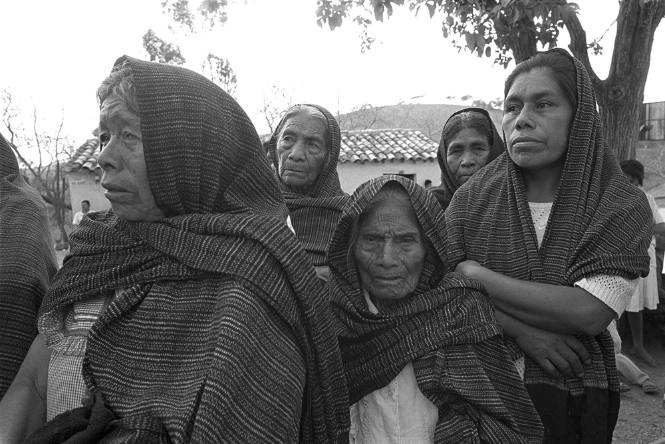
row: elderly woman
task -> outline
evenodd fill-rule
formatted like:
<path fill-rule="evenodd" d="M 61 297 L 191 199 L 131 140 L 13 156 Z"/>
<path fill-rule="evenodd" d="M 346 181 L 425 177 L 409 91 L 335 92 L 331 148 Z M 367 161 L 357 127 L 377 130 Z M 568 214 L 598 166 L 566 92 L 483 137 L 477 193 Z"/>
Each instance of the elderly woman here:
<path fill-rule="evenodd" d="M 55 418 L 32 436 L 32 442 L 49 442 L 55 436 L 75 434 L 79 442 L 115 441 L 134 442 L 333 442 L 348 423 L 342 365 L 321 284 L 307 267 L 308 259 L 285 223 L 286 210 L 255 130 L 247 116 L 232 98 L 204 77 L 185 69 L 141 61 L 125 56 L 118 60 L 111 75 L 99 88 L 102 183 L 113 211 L 88 215 L 72 238 L 72 252 L 57 275 L 41 309 L 38 338 L 13 386 L 17 396 L 2 401 L 3 436 L 18 440 L 43 420 Z M 6 419 L 12 416 L 18 421 L 10 425 Z"/>
<path fill-rule="evenodd" d="M 349 388 L 351 407 L 351 442 L 365 443 L 402 442 L 481 442 L 504 443 L 539 442 L 543 435 L 540 421 L 503 343 L 491 305 L 477 283 L 456 273 L 446 274 L 445 238 L 442 230 L 443 212 L 432 195 L 414 182 L 399 176 L 383 176 L 362 184 L 350 199 L 331 242 L 329 256 L 331 279 L 328 283 L 334 310 L 339 326 L 339 337 Z"/>
<path fill-rule="evenodd" d="M 443 208 L 447 208 L 456 190 L 474 174 L 505 151 L 504 143 L 497 131 L 487 111 L 481 108 L 470 107 L 458 111 L 451 116 L 444 125 L 437 154 L 437 158 L 441 171 L 441 185 L 430 190 L 434 193 Z"/>
<path fill-rule="evenodd" d="M 316 269 L 318 276 L 325 280 L 329 276 L 325 258 L 329 242 L 348 197 L 341 189 L 337 172 L 337 165 L 340 149 L 340 132 L 338 124 L 332 115 L 322 106 L 300 104 L 290 108 L 279 123 L 268 143 L 268 151 L 274 165 L 280 188 L 286 201 L 291 221 L 295 232 Z"/>
<path fill-rule="evenodd" d="M 56 272 L 56 263 L 45 206 L 39 194 L 25 182 L 19 173 L 18 163 L 7 140 L 0 134 L 0 320 L 0 398 L 5 394 L 16 374 L 33 340 L 37 334 L 36 317 L 50 278 Z"/>
<path fill-rule="evenodd" d="M 619 389 L 612 341 L 606 329 L 609 323 L 623 312 L 634 290 L 638 276 L 648 273 L 649 261 L 647 252 L 650 236 L 650 211 L 644 195 L 624 178 L 617 162 L 603 143 L 599 117 L 590 79 L 582 64 L 563 50 L 556 49 L 538 55 L 519 64 L 506 80 L 503 125 L 508 151 L 478 173 L 456 192 L 446 212 L 450 261 L 457 270 L 481 282 L 497 308 L 497 316 L 510 340 L 518 364 L 523 370 L 526 385 L 544 424 L 546 443 L 611 442 L 619 408 Z"/>

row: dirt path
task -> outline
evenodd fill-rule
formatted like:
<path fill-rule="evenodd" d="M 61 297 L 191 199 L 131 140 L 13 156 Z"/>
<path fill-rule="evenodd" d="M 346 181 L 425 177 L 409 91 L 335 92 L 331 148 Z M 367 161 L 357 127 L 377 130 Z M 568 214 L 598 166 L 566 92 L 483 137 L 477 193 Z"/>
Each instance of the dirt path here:
<path fill-rule="evenodd" d="M 621 407 L 618 421 L 614 434 L 614 443 L 639 444 L 650 443 L 660 438 L 665 438 L 665 409 L 663 405 L 663 389 L 665 385 L 665 349 L 663 337 L 655 331 L 649 331 L 645 339 L 647 347 L 652 356 L 659 362 L 657 367 L 649 367 L 629 353 L 628 354 L 640 368 L 647 373 L 660 389 L 658 395 L 645 395 L 639 387 L 634 385 L 629 392 L 621 393 Z"/>

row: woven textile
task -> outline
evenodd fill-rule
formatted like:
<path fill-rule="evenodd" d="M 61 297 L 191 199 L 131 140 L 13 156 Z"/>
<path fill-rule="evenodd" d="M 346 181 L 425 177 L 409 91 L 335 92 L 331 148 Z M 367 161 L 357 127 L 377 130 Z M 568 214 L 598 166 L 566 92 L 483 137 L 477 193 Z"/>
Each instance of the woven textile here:
<path fill-rule="evenodd" d="M 268 144 L 268 150 L 282 192 L 297 236 L 315 266 L 322 266 L 327 264 L 325 258 L 329 241 L 337 225 L 342 210 L 348 199 L 348 195 L 342 191 L 337 172 L 337 166 L 340 150 L 340 130 L 337 122 L 330 112 L 318 105 L 298 105 L 294 107 L 305 106 L 312 106 L 321 112 L 326 119 L 328 131 L 328 142 L 326 158 L 321 172 L 309 194 L 305 195 L 294 192 L 288 185 L 284 183 L 279 175 L 278 161 L 276 149 L 280 133 L 286 119 L 282 119 L 276 128 Z"/>
<path fill-rule="evenodd" d="M 576 68 L 578 106 L 570 129 L 566 158 L 561 180 L 540 250 L 538 246 L 521 173 L 505 153 L 479 172 L 456 192 L 446 214 L 448 237 L 448 252 L 452 267 L 466 259 L 474 260 L 494 271 L 519 279 L 559 285 L 572 286 L 582 278 L 597 275 L 614 275 L 632 279 L 647 273 L 649 265 L 647 250 L 650 237 L 650 211 L 642 192 L 629 184 L 622 174 L 616 159 L 608 151 L 602 138 L 599 116 L 589 76 L 580 61 L 573 59 Z M 586 367 L 583 378 L 554 379 L 547 375 L 534 361 L 527 356 L 525 382 L 546 426 L 553 424 L 567 413 L 581 421 L 582 442 L 604 442 L 610 440 L 618 412 L 618 384 L 611 338 L 606 331 L 595 337 L 579 336 L 591 357 L 592 363 Z"/>
<path fill-rule="evenodd" d="M 440 409 L 435 436 L 436 442 L 538 442 L 542 435 L 540 421 L 503 343 L 491 305 L 477 283 L 456 273 L 441 274 L 446 260 L 443 212 L 433 196 L 412 181 L 399 176 L 384 176 L 371 180 L 357 189 L 347 207 L 331 242 L 329 254 L 331 280 L 328 284 L 339 329 L 338 334 L 348 382 L 350 403 L 355 403 L 364 396 L 386 385 L 397 376 L 407 363 L 413 362 L 420 391 Z M 349 252 L 349 241 L 356 220 L 382 187 L 390 181 L 397 181 L 408 193 L 424 236 L 432 246 L 429 256 L 435 255 L 437 260 L 427 259 L 429 263 L 438 263 L 438 270 L 424 269 L 415 292 L 403 301 L 377 314 L 372 314 L 367 307 L 352 256 Z"/>
<path fill-rule="evenodd" d="M 438 187 L 434 187 L 430 189 L 435 195 L 443 208 L 446 209 L 459 185 L 449 169 L 446 156 L 448 148 L 445 140 L 448 136 L 452 126 L 450 121 L 459 119 L 459 115 L 465 113 L 475 113 L 480 114 L 487 119 L 492 130 L 488 163 L 492 161 L 505 151 L 505 146 L 502 139 L 492 121 L 487 110 L 481 108 L 469 107 L 458 111 L 451 115 L 444 125 L 437 153 L 437 159 L 441 172 L 441 183 Z"/>
<path fill-rule="evenodd" d="M 20 175 L 16 159 L 8 142 L 0 134 L 0 345 L 0 399 L 13 380 L 37 332 L 36 317 L 50 278 L 56 272 L 56 263 L 45 206 L 39 194 L 26 183 Z"/>
<path fill-rule="evenodd" d="M 306 256 L 284 221 L 287 212 L 257 135 L 248 117 L 234 100 L 204 77 L 185 69 L 122 57 L 115 64 L 130 67 L 138 101 L 148 177 L 157 204 L 169 217 L 153 223 L 124 222 L 110 212 L 89 214 L 72 237 L 72 248 L 45 299 L 40 320 L 64 311 L 73 303 L 124 289 L 109 305 L 89 332 L 83 376 L 92 392 L 101 392 L 117 420 L 108 425 L 108 438 L 136 442 L 334 442 L 349 423 L 343 369 L 322 284 L 317 280 Z"/>

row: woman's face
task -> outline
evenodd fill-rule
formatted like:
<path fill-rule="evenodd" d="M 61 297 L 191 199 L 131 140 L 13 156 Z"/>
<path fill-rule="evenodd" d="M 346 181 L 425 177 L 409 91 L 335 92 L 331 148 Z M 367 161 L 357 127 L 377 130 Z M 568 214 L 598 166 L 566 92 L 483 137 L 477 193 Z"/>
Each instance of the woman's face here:
<path fill-rule="evenodd" d="M 545 171 L 550 168 L 561 168 L 565 160 L 570 126 L 575 112 L 555 79 L 550 68 L 536 68 L 516 77 L 505 99 L 502 126 L 505 135 L 508 152 L 514 163 L 520 167 L 533 172 Z"/>
<path fill-rule="evenodd" d="M 487 164 L 490 156 L 490 144 L 487 136 L 475 129 L 471 128 L 464 128 L 452 137 L 447 146 L 446 158 L 449 170 L 458 185 L 465 183 L 470 177 Z"/>
<path fill-rule="evenodd" d="M 109 96 L 102 104 L 100 114 L 99 136 L 101 152 L 98 161 L 99 165 L 104 171 L 101 184 L 106 190 L 105 195 L 110 202 L 114 213 L 121 219 L 132 221 L 155 221 L 165 216 L 157 206 L 149 184 L 147 169 L 145 162 L 139 116 L 130 111 L 120 99 L 114 96 Z"/>
<path fill-rule="evenodd" d="M 370 207 L 369 212 L 365 215 L 358 228 L 358 238 L 352 250 L 359 274 L 361 287 L 368 292 L 374 301 L 385 305 L 396 302 L 414 291 L 422 274 L 426 251 L 415 214 L 407 195 L 405 193 L 389 197 Z"/>
<path fill-rule="evenodd" d="M 323 168 L 327 153 L 326 140 L 327 128 L 325 124 L 325 117 L 319 111 L 306 108 L 301 110 L 286 121 L 281 129 L 277 142 L 277 153 L 279 173 L 284 183 L 293 187 L 309 187 L 315 184 Z"/>

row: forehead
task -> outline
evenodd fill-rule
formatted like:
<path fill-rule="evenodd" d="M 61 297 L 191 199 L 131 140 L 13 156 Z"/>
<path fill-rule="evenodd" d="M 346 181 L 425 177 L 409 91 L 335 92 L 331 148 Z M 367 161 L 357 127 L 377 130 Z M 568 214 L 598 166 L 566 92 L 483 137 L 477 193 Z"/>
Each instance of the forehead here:
<path fill-rule="evenodd" d="M 449 145 L 465 143 L 470 142 L 479 142 L 489 143 L 489 137 L 483 132 L 475 128 L 467 127 L 468 128 L 463 128 L 452 136 L 450 139 Z"/>
<path fill-rule="evenodd" d="M 303 108 L 286 120 L 283 127 L 282 132 L 287 130 L 294 131 L 301 131 L 313 136 L 319 136 L 323 138 L 327 130 L 326 120 L 324 115 L 316 109 Z"/>
<path fill-rule="evenodd" d="M 398 230 L 401 232 L 420 232 L 420 226 L 418 222 L 412 205 L 406 193 L 395 193 L 391 192 L 384 195 L 378 194 L 363 213 L 360 221 L 359 228 L 361 232 L 372 231 L 379 231 Z"/>
<path fill-rule="evenodd" d="M 141 121 L 137 115 L 130 111 L 126 104 L 117 96 L 111 95 L 102 102 L 100 109 L 100 125 L 117 124 L 121 123 L 139 126 Z"/>
<path fill-rule="evenodd" d="M 557 81 L 551 68 L 545 67 L 539 67 L 518 75 L 514 80 L 511 86 L 506 99 L 517 98 L 529 98 L 537 96 L 552 95 L 564 96 L 563 92 Z"/>

